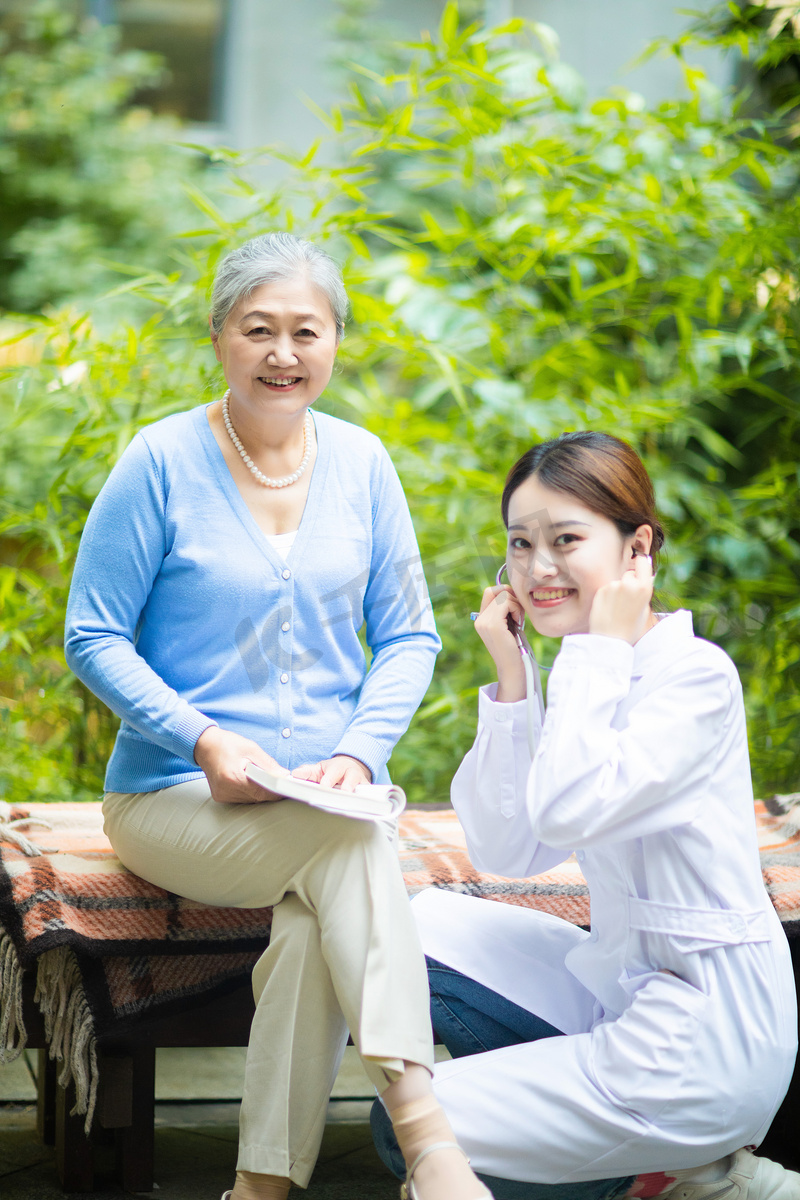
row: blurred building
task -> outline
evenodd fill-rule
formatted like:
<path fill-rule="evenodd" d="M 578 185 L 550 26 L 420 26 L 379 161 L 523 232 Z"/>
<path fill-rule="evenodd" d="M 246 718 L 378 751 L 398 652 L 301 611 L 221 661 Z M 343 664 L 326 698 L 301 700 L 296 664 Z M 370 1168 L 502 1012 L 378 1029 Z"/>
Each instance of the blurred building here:
<path fill-rule="evenodd" d="M 121 27 L 123 46 L 157 53 L 165 61 L 166 69 L 159 87 L 140 93 L 137 100 L 158 112 L 173 114 L 184 120 L 203 125 L 218 124 L 223 107 L 221 89 L 224 85 L 223 48 L 228 5 L 226 0 L 85 0 L 86 10 L 103 24 L 117 24 Z M 268 0 L 263 6 L 265 14 L 272 6 Z"/>
<path fill-rule="evenodd" d="M 357 5 L 328 0 L 87 0 L 88 9 L 100 20 L 121 25 L 125 44 L 161 53 L 169 67 L 161 86 L 140 98 L 158 111 L 168 111 L 204 127 L 217 140 L 242 148 L 279 142 L 301 152 L 321 131 L 321 125 L 303 100 L 305 95 L 324 109 L 340 97 L 344 89 L 342 59 L 359 55 L 346 17 Z M 561 57 L 585 79 L 590 95 L 598 95 L 617 83 L 633 89 L 652 102 L 675 94 L 680 85 L 676 63 L 661 57 L 633 70 L 629 66 L 653 38 L 678 36 L 688 20 L 677 9 L 678 0 L 462 0 L 462 10 L 494 25 L 515 15 L 546 23 L 560 36 Z M 375 0 L 370 6 L 369 24 L 399 39 L 415 39 L 422 29 L 436 29 L 446 0 Z M 701 62 L 714 82 L 725 88 L 731 77 L 731 65 L 709 52 Z M 713 0 L 695 0 L 694 8 L 709 7 Z"/>

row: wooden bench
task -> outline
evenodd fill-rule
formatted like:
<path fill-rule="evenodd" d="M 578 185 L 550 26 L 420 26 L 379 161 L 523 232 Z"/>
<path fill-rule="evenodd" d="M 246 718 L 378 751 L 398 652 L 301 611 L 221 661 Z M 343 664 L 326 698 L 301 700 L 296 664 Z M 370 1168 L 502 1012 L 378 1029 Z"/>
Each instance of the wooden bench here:
<path fill-rule="evenodd" d="M 38 1050 L 37 1091 L 37 1130 L 44 1144 L 55 1146 L 58 1177 L 65 1192 L 91 1192 L 94 1185 L 94 1147 L 99 1143 L 114 1140 L 117 1180 L 126 1191 L 145 1192 L 153 1189 L 154 1151 L 155 1059 L 157 1047 L 246 1047 L 254 1008 L 249 982 L 223 997 L 199 1003 L 178 1015 L 165 1016 L 140 1024 L 133 1035 L 98 1040 L 99 1088 L 91 1134 L 85 1134 L 83 1114 L 70 1115 L 76 1101 L 74 1084 L 62 1089 L 57 1082 L 58 1063 L 49 1057 L 43 1021 L 33 1000 L 34 983 L 32 974 L 23 984 L 24 1017 L 28 1034 L 28 1046 Z"/>

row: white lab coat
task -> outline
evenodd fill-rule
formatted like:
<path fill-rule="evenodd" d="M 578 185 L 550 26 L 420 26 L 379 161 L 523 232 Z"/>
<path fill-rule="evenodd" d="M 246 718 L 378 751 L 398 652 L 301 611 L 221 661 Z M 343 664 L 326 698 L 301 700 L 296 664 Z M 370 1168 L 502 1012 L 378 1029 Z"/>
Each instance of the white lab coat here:
<path fill-rule="evenodd" d="M 592 934 L 544 913 L 431 888 L 413 904 L 425 951 L 539 1015 L 568 1035 L 465 1057 L 436 1067 L 436 1091 L 475 1170 L 506 1178 L 552 1184 L 698 1166 L 762 1138 L 788 1086 L 796 1050 L 796 1001 L 788 944 L 761 880 L 741 690 L 735 667 L 721 649 L 694 636 L 689 611 L 667 615 L 633 647 L 621 640 L 592 634 L 566 637 L 551 675 L 545 724 L 537 721 L 537 748 L 532 764 L 526 736 L 525 703 L 497 704 L 494 685 L 480 693 L 478 736 L 453 781 L 452 796 L 476 867 L 511 877 L 527 877 L 551 868 L 575 851 L 591 892 Z"/>

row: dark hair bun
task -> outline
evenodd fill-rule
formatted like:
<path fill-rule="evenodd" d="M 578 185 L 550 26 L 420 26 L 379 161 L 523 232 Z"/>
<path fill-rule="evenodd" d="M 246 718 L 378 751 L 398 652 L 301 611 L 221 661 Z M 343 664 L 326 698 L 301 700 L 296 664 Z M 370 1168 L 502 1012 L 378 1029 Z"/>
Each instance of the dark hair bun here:
<path fill-rule="evenodd" d="M 588 431 L 566 433 L 531 448 L 514 465 L 508 475 L 502 495 L 501 508 L 504 522 L 507 527 L 510 500 L 517 487 L 534 475 L 549 489 L 573 496 L 587 507 L 612 521 L 624 536 L 631 536 L 640 525 L 649 525 L 653 533 L 651 553 L 654 570 L 657 565 L 657 556 L 665 541 L 665 531 L 656 513 L 654 492 L 651 480 L 639 456 L 629 444 L 612 435 Z"/>

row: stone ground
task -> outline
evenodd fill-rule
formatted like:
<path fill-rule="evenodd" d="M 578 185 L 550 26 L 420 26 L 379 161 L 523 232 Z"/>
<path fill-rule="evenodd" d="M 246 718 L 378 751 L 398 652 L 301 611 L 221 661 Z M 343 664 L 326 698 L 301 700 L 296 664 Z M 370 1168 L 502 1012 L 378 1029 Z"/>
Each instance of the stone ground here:
<path fill-rule="evenodd" d="M 157 1200 L 217 1200 L 232 1184 L 235 1167 L 238 1113 L 244 1050 L 166 1050 L 157 1052 L 156 1189 L 142 1195 Z M 379 1160 L 373 1148 L 368 1121 L 372 1090 L 351 1046 L 348 1050 L 332 1096 L 321 1155 L 306 1198 L 314 1200 L 397 1200 L 400 1186 Z M 35 1053 L 29 1053 L 10 1066 L 0 1067 L 0 1197 L 4 1200 L 66 1200 L 57 1182 L 53 1149 L 38 1142 L 35 1125 Z M 118 1200 L 124 1193 L 111 1177 L 111 1160 L 106 1167 L 98 1153 L 94 1200 Z"/>

